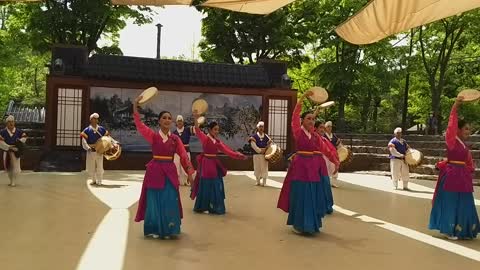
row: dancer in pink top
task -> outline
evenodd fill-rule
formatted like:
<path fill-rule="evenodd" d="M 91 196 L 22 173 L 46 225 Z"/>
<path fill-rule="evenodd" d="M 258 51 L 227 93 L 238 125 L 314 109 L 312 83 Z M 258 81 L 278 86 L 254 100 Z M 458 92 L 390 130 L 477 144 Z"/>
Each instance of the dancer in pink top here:
<path fill-rule="evenodd" d="M 452 240 L 463 239 L 471 239 L 475 238 L 480 230 L 480 223 L 474 202 L 473 191 L 473 179 L 474 167 L 471 154 L 465 142 L 471 134 L 470 125 L 462 120 L 458 121 L 457 110 L 464 98 L 459 96 L 452 108 L 445 137 L 447 148 L 447 160 L 438 163 L 437 167 L 440 171 L 433 200 L 433 204 L 430 217 L 429 229 L 434 230 L 438 230 L 448 238 Z"/>
<path fill-rule="evenodd" d="M 306 112 L 300 115 L 304 98 L 313 93 L 309 91 L 298 100 L 292 116 L 292 129 L 296 145 L 296 152 L 288 171 L 282 187 L 277 207 L 290 214 L 288 216 L 287 225 L 292 225 L 295 232 L 300 233 L 313 233 L 318 232 L 322 224 L 321 220 L 326 213 L 326 202 L 325 195 L 320 176 L 321 164 L 318 157 L 314 156 L 314 152 L 318 151 L 325 154 L 332 162 L 336 162 L 333 156 L 326 145 L 319 139 L 319 135 L 314 132 L 314 114 L 310 112 Z"/>
<path fill-rule="evenodd" d="M 246 156 L 239 152 L 234 151 L 218 139 L 219 130 L 220 128 L 217 122 L 210 122 L 208 125 L 208 135 L 204 134 L 202 130 L 198 126 L 198 115 L 194 111 L 195 127 L 195 132 L 203 147 L 203 153 L 197 156 L 197 172 L 195 180 L 192 186 L 191 198 L 196 199 L 193 211 L 201 213 L 207 211 L 212 214 L 222 215 L 226 212 L 224 200 L 225 200 L 225 194 L 223 178 L 228 172 L 218 158 L 219 152 L 223 153 L 234 159 L 246 159 Z"/>
<path fill-rule="evenodd" d="M 137 222 L 144 220 L 144 235 L 149 236 L 167 238 L 180 234 L 181 219 L 183 216 L 181 201 L 179 193 L 179 177 L 173 160 L 176 153 L 180 156 L 181 164 L 188 175 L 187 182 L 191 181 L 194 170 L 181 139 L 177 135 L 170 133 L 170 127 L 172 123 L 172 116 L 169 112 L 164 111 L 159 114 L 159 121 L 160 129 L 157 133 L 140 121 L 140 115 L 137 110 L 138 102 L 143 97 L 139 96 L 136 100 L 133 108 L 134 112 L 134 120 L 137 130 L 147 141 L 152 147 L 152 159 L 146 166 L 146 171 L 142 187 L 141 195 L 135 220 Z"/>

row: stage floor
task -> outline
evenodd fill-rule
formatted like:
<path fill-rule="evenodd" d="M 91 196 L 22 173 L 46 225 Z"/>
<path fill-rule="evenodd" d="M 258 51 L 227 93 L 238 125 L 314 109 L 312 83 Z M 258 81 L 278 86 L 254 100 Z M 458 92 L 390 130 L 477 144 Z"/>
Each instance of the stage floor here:
<path fill-rule="evenodd" d="M 7 187 L 7 176 L 2 172 L 0 183 L 0 270 L 58 270 L 78 269 L 105 270 L 170 269 L 207 270 L 242 269 L 390 269 L 480 269 L 480 239 L 469 241 L 448 241 L 427 228 L 434 182 L 415 180 L 410 186 L 412 192 L 394 191 L 388 177 L 354 174 L 340 174 L 340 188 L 334 189 L 335 213 L 324 219 L 320 234 L 310 237 L 295 235 L 286 224 L 287 215 L 275 207 L 285 172 L 273 172 L 266 188 L 255 187 L 252 172 L 230 172 L 226 179 L 227 213 L 224 217 L 192 213 L 193 202 L 189 198 L 189 188 L 181 187 L 184 216 L 181 236 L 176 240 L 146 239 L 143 235 L 143 224 L 134 222 L 143 171 L 107 171 L 103 187 L 88 186 L 85 173 L 36 173 L 25 171 L 16 188 Z M 480 212 L 480 189 L 476 187 L 477 208 Z"/>

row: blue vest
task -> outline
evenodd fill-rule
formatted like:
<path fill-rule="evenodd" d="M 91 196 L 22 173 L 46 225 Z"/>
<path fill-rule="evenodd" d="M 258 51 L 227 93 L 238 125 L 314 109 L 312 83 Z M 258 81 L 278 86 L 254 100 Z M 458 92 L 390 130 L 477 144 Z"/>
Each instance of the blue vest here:
<path fill-rule="evenodd" d="M 259 135 L 256 133 L 250 137 L 254 138 L 256 143 L 257 147 L 262 148 L 266 148 L 270 139 L 269 138 L 266 134 L 264 136 L 262 140 Z"/>
<path fill-rule="evenodd" d="M 403 144 L 396 138 L 394 138 L 390 140 L 389 145 L 392 144 L 396 147 L 395 148 L 397 151 L 398 152 L 404 155 L 405 155 L 406 151 L 408 147 L 406 140 L 403 140 Z M 391 159 L 397 158 L 396 157 L 390 154 L 389 157 Z"/>
<path fill-rule="evenodd" d="M 184 126 L 184 131 L 180 133 L 176 128 L 173 132 L 173 134 L 175 134 L 180 137 L 181 140 L 184 145 L 188 146 L 190 142 L 190 137 L 192 136 L 191 129 L 190 127 Z"/>
<path fill-rule="evenodd" d="M 97 127 L 97 132 L 92 128 L 90 126 L 86 128 L 85 128 L 81 134 L 81 136 L 85 138 L 87 142 L 87 143 L 91 145 L 96 143 L 101 137 L 107 135 L 108 133 L 106 129 L 104 127 L 100 126 Z"/>
<path fill-rule="evenodd" d="M 322 135 L 329 141 L 330 141 L 335 148 L 337 147 L 338 139 L 338 137 L 334 134 L 332 134 L 332 138 L 330 139 L 326 134 Z"/>
<path fill-rule="evenodd" d="M 0 136 L 2 137 L 6 144 L 11 145 L 15 145 L 16 141 L 20 139 L 21 139 L 24 134 L 24 133 L 21 129 L 17 128 L 16 129 L 12 136 L 11 137 L 7 129 L 7 128 L 0 130 Z"/>

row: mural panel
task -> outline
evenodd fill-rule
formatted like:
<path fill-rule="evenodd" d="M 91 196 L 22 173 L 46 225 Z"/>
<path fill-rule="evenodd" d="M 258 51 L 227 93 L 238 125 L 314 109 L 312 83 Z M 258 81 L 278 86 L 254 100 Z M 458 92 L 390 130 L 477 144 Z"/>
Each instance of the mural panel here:
<path fill-rule="evenodd" d="M 207 122 L 216 121 L 221 125 L 221 139 L 232 148 L 248 154 L 252 152 L 246 141 L 255 129 L 256 124 L 260 119 L 262 108 L 262 96 L 253 96 L 222 94 L 212 94 L 188 92 L 163 91 L 159 89 L 158 95 L 149 103 L 141 107 L 140 111 L 143 121 L 154 130 L 158 130 L 158 115 L 162 110 L 171 111 L 174 121 L 179 113 L 183 116 L 187 125 L 193 124 L 191 108 L 193 101 L 198 98 L 204 99 L 209 103 L 209 108 L 206 114 Z M 135 89 L 92 87 L 90 93 L 90 103 L 91 113 L 96 112 L 100 114 L 101 125 L 105 126 L 111 132 L 113 137 L 121 143 L 124 151 L 150 151 L 150 146 L 136 131 L 133 120 L 133 101 L 144 89 Z M 201 147 L 196 137 L 191 137 L 190 148 L 192 152 L 201 152 Z M 176 128 L 173 122 L 172 131 Z"/>

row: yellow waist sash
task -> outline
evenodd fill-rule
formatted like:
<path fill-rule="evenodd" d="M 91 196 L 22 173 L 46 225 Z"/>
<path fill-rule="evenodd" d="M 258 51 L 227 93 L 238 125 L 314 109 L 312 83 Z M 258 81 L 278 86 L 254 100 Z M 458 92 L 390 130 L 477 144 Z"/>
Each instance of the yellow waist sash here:
<path fill-rule="evenodd" d="M 153 159 L 156 160 L 168 160 L 166 161 L 170 160 L 173 160 L 173 156 L 155 156 L 157 155 L 153 156 Z"/>
<path fill-rule="evenodd" d="M 457 161 L 449 160 L 448 163 L 453 164 L 460 165 L 464 165 L 467 163 L 463 161 Z"/>

